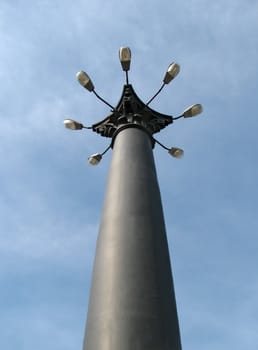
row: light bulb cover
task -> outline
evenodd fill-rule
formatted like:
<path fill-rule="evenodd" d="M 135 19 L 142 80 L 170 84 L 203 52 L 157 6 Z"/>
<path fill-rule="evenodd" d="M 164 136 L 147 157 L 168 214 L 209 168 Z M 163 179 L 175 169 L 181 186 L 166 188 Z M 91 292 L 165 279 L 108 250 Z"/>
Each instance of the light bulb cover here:
<path fill-rule="evenodd" d="M 83 128 L 83 124 L 80 123 L 74 120 L 70 119 L 65 119 L 64 122 L 65 127 L 71 130 L 79 130 Z"/>
<path fill-rule="evenodd" d="M 177 76 L 180 70 L 180 66 L 176 63 L 174 62 L 170 64 L 165 75 L 163 80 L 164 84 L 167 84 Z"/>
<path fill-rule="evenodd" d="M 124 71 L 128 71 L 130 70 L 131 56 L 131 51 L 129 47 L 121 47 L 119 50 L 119 57 L 122 67 L 122 68 Z"/>
<path fill-rule="evenodd" d="M 168 153 L 172 156 L 176 158 L 179 158 L 183 157 L 184 153 L 184 151 L 182 149 L 174 147 L 171 147 L 168 151 Z"/>
<path fill-rule="evenodd" d="M 102 155 L 98 153 L 97 153 L 95 154 L 94 154 L 89 157 L 88 158 L 88 163 L 91 165 L 96 165 L 101 161 L 102 157 Z"/>
<path fill-rule="evenodd" d="M 94 90 L 94 86 L 90 78 L 87 73 L 83 71 L 79 71 L 76 75 L 78 82 L 85 88 L 90 92 Z"/>
<path fill-rule="evenodd" d="M 201 113 L 202 113 L 203 109 L 202 105 L 200 104 L 195 104 L 190 106 L 183 112 L 184 119 L 185 118 L 193 117 L 195 116 Z"/>

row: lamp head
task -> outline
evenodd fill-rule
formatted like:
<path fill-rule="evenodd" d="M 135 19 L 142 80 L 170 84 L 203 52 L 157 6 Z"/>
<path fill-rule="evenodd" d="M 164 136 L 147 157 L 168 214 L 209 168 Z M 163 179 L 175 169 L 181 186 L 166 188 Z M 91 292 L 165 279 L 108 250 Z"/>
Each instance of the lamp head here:
<path fill-rule="evenodd" d="M 78 122 L 71 119 L 65 119 L 64 122 L 65 127 L 71 130 L 79 130 L 83 128 L 83 126 L 80 122 L 79 124 Z"/>
<path fill-rule="evenodd" d="M 87 73 L 83 71 L 79 71 L 76 75 L 78 82 L 85 88 L 89 91 L 90 91 L 90 92 L 94 90 L 94 86 L 90 78 L 87 74 Z"/>
<path fill-rule="evenodd" d="M 184 153 L 184 151 L 182 149 L 174 147 L 173 147 L 169 149 L 168 152 L 170 155 L 176 158 L 180 158 L 183 157 Z"/>
<path fill-rule="evenodd" d="M 97 153 L 95 154 L 94 154 L 89 157 L 88 158 L 88 163 L 91 165 L 96 165 L 101 161 L 102 157 L 102 155 L 98 153 Z"/>
<path fill-rule="evenodd" d="M 163 82 L 165 84 L 167 84 L 177 76 L 180 70 L 180 66 L 176 63 L 174 63 L 174 62 L 170 64 L 164 77 Z"/>
<path fill-rule="evenodd" d="M 195 104 L 190 106 L 183 112 L 182 116 L 185 118 L 193 117 L 201 113 L 202 113 L 203 109 L 201 104 Z"/>
<path fill-rule="evenodd" d="M 121 47 L 119 50 L 119 57 L 122 67 L 122 68 L 124 71 L 128 71 L 130 70 L 131 56 L 131 51 L 129 47 Z"/>

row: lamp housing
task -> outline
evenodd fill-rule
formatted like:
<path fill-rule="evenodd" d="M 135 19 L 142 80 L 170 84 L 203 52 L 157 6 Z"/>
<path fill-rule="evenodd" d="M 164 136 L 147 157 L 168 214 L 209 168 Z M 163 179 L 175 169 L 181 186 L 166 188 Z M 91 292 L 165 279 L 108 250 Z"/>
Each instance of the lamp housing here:
<path fill-rule="evenodd" d="M 122 67 L 123 70 L 127 72 L 128 71 L 130 70 L 131 56 L 131 51 L 129 47 L 121 47 L 119 50 L 119 57 Z"/>
<path fill-rule="evenodd" d="M 184 151 L 182 149 L 174 147 L 171 147 L 168 151 L 168 153 L 172 156 L 176 158 L 179 158 L 183 157 L 184 153 Z"/>
<path fill-rule="evenodd" d="M 79 71 L 76 75 L 78 82 L 85 88 L 89 91 L 92 92 L 94 90 L 94 86 L 90 78 L 87 73 L 83 71 Z"/>
<path fill-rule="evenodd" d="M 176 63 L 174 63 L 174 62 L 170 64 L 164 77 L 163 82 L 165 84 L 167 84 L 177 76 L 180 70 L 180 66 Z"/>
<path fill-rule="evenodd" d="M 70 119 L 65 119 L 64 122 L 65 127 L 71 130 L 79 130 L 83 129 L 83 124 L 80 123 L 74 120 Z"/>
<path fill-rule="evenodd" d="M 203 109 L 201 104 L 195 104 L 190 106 L 182 113 L 184 114 L 182 114 L 184 118 L 194 117 L 195 116 L 201 113 L 202 113 Z"/>
<path fill-rule="evenodd" d="M 98 153 L 97 153 L 95 154 L 94 154 L 89 157 L 88 158 L 88 163 L 91 165 L 96 165 L 101 161 L 102 157 L 102 155 Z"/>

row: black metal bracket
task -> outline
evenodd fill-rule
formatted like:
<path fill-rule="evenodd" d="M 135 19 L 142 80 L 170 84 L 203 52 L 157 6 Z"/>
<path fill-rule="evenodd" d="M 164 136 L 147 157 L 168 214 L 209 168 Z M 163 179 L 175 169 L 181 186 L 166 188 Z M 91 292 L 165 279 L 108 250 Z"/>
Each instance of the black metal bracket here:
<path fill-rule="evenodd" d="M 117 132 L 121 127 L 129 127 L 134 125 L 138 125 L 143 128 L 151 135 L 158 132 L 173 122 L 173 117 L 171 116 L 159 113 L 150 108 L 143 102 L 140 99 L 136 94 L 131 84 L 126 84 L 128 85 L 124 85 L 122 95 L 115 109 L 111 114 L 101 121 L 92 125 L 92 128 L 94 132 L 98 133 L 102 136 L 112 138 Z"/>

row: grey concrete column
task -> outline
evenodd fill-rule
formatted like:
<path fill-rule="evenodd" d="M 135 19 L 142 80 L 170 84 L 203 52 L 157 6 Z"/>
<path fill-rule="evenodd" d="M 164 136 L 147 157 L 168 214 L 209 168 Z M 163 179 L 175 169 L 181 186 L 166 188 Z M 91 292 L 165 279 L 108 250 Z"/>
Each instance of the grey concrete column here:
<path fill-rule="evenodd" d="M 84 343 L 83 350 L 181 350 L 178 320 L 174 290 L 162 206 L 154 162 L 150 137 L 143 130 L 135 128 L 126 128 L 119 133 L 115 140 L 102 217 L 97 245 Z"/>

